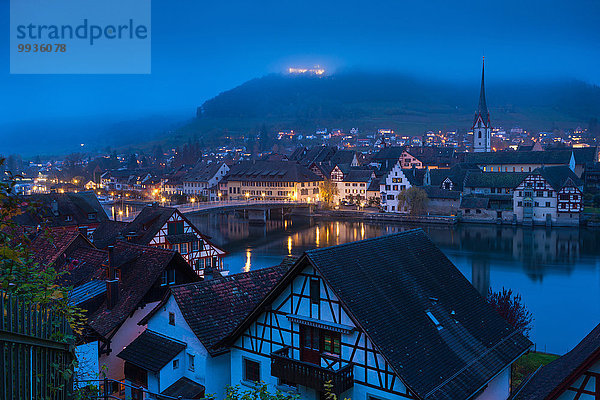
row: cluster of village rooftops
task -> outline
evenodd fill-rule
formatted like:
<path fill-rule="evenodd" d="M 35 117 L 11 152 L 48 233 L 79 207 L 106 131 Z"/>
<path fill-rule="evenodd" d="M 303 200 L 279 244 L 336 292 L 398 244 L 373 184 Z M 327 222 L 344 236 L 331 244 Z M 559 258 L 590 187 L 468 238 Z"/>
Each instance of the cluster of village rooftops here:
<path fill-rule="evenodd" d="M 55 198 L 48 196 L 39 213 L 17 215 L 18 222 L 31 232 L 32 248 L 39 263 L 66 272 L 59 283 L 72 287 L 69 302 L 86 310 L 87 325 L 77 344 L 80 380 L 110 377 L 112 397 L 121 398 L 205 398 L 224 399 L 226 386 L 235 385 L 251 388 L 262 382 L 277 390 L 316 400 L 323 397 L 326 383 L 339 399 L 368 400 L 401 399 L 600 399 L 600 326 L 595 329 L 572 351 L 528 377 L 518 389 L 511 391 L 511 366 L 532 347 L 531 341 L 509 325 L 420 229 L 306 252 L 298 257 L 287 257 L 277 266 L 226 276 L 220 274 L 225 251 L 212 243 L 178 209 L 151 205 L 144 208 L 133 222 L 124 224 L 109 220 L 96 198 L 88 193 Z M 35 234 L 41 217 L 52 226 L 50 234 Z M 71 225 L 56 225 L 51 222 L 65 215 L 73 215 Z"/>

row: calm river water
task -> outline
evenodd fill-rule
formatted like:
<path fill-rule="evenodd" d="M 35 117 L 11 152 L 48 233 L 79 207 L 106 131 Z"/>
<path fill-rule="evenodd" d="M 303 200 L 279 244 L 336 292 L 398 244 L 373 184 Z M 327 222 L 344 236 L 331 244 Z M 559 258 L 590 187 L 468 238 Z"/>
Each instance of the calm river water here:
<path fill-rule="evenodd" d="M 459 225 L 454 227 L 428 226 L 422 228 L 470 281 L 484 294 L 490 286 L 494 291 L 506 287 L 520 293 L 535 319 L 531 336 L 538 350 L 562 354 L 569 350 L 600 322 L 600 230 L 560 228 L 556 229 L 489 226 L 485 225 Z M 231 274 L 276 265 L 287 255 L 300 255 L 304 251 L 393 233 L 414 228 L 409 226 L 343 221 L 326 221 L 300 217 L 268 221 L 264 227 L 249 226 L 247 222 L 232 215 L 205 215 L 191 217 L 192 221 L 217 244 L 229 252 L 224 263 Z"/>

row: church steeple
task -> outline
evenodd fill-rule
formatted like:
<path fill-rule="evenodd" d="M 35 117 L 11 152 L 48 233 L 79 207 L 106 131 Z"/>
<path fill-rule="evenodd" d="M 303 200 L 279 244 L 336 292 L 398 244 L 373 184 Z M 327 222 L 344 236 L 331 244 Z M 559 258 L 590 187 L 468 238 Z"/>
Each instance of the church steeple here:
<path fill-rule="evenodd" d="M 483 59 L 482 68 L 482 72 L 481 85 L 479 102 L 478 111 L 478 115 L 481 115 L 484 120 L 489 122 L 489 113 L 487 107 L 485 93 L 484 67 L 484 57 Z"/>
<path fill-rule="evenodd" d="M 483 58 L 482 69 L 481 84 L 479 102 L 478 108 L 474 118 L 473 127 L 473 151 L 478 152 L 487 152 L 491 151 L 491 133 L 490 118 L 485 95 L 485 78 L 484 73 L 485 69 L 484 60 Z"/>

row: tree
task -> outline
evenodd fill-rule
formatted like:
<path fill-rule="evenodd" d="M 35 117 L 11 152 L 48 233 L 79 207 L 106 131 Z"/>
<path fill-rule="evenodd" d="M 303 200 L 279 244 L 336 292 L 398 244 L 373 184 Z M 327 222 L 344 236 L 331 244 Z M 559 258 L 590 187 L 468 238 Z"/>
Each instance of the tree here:
<path fill-rule="evenodd" d="M 320 198 L 328 208 L 332 205 L 335 198 L 338 194 L 338 189 L 336 183 L 328 179 L 327 178 L 320 187 Z"/>
<path fill-rule="evenodd" d="M 397 197 L 398 203 L 398 209 L 401 209 L 401 204 L 408 206 L 411 215 L 421 215 L 426 208 L 427 204 L 429 200 L 427 194 L 423 189 L 413 186 L 408 189 L 400 192 Z"/>
<path fill-rule="evenodd" d="M 61 274 L 49 266 L 37 263 L 30 247 L 30 240 L 31 234 L 14 222 L 14 218 L 26 211 L 32 213 L 39 212 L 39 205 L 25 202 L 15 195 L 16 176 L 8 172 L 5 180 L 0 182 L 0 290 L 10 294 L 17 295 L 22 301 L 36 303 L 56 316 L 65 316 L 75 334 L 82 334 L 84 320 L 82 310 L 70 305 L 68 301 L 69 288 L 59 285 L 59 278 Z M 76 362 L 70 365 L 63 365 L 55 364 L 50 368 L 55 368 L 66 380 L 74 374 Z M 47 235 L 48 241 L 52 240 L 48 230 L 41 227 L 35 235 Z M 67 342 L 73 339 L 69 337 L 59 337 L 53 334 L 52 339 Z M 4 164 L 4 159 L 0 159 L 0 166 Z"/>
<path fill-rule="evenodd" d="M 527 336 L 532 327 L 533 317 L 522 301 L 521 295 L 519 294 L 513 293 L 512 289 L 507 289 L 503 287 L 501 291 L 495 292 L 489 289 L 487 297 L 488 303 L 492 305 L 501 316 L 512 326 L 516 329 L 520 330 Z"/>

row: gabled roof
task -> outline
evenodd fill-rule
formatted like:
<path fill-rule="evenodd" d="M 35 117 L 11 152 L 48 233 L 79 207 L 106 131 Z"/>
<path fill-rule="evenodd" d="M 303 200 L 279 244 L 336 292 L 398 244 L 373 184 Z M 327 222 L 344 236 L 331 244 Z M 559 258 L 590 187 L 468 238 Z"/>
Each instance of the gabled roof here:
<path fill-rule="evenodd" d="M 600 323 L 574 348 L 566 354 L 537 371 L 511 398 L 517 400 L 531 400 L 554 399 L 573 383 L 578 377 L 580 373 L 584 371 L 594 363 L 600 361 Z"/>
<path fill-rule="evenodd" d="M 259 161 L 243 161 L 231 167 L 226 178 L 229 181 L 243 180 L 254 181 L 285 182 L 299 182 L 322 181 L 322 179 L 306 167 L 295 162 Z"/>
<path fill-rule="evenodd" d="M 26 210 L 21 214 L 15 217 L 14 221 L 21 225 L 28 226 L 34 226 L 46 224 L 51 227 L 72 226 L 82 226 L 90 224 L 95 224 L 108 219 L 105 211 L 99 202 L 94 192 L 87 191 L 76 193 L 60 193 L 36 194 L 22 197 L 23 202 L 39 206 L 35 213 Z M 91 214 L 95 215 L 94 220 L 87 217 Z M 67 216 L 71 217 L 69 221 L 65 220 Z"/>
<path fill-rule="evenodd" d="M 109 244 L 113 243 L 116 237 L 124 230 L 128 223 L 119 221 L 109 220 L 105 220 L 107 221 L 102 221 L 92 234 L 93 244 L 97 247 L 102 249 L 107 247 Z"/>
<path fill-rule="evenodd" d="M 285 273 L 289 267 L 289 262 L 284 261 L 281 265 L 248 272 L 235 274 L 206 281 L 183 285 L 174 286 L 170 289 L 170 293 L 177 303 L 187 323 L 209 353 L 213 356 L 220 354 L 225 348 L 215 345 L 233 331 L 238 324 L 246 317 L 267 294 Z M 170 296 L 168 294 L 159 305 L 139 323 L 144 325 L 155 313 L 159 311 Z"/>
<path fill-rule="evenodd" d="M 117 241 L 114 248 L 114 260 L 116 267 L 120 270 L 119 297 L 115 306 L 109 310 L 104 300 L 95 310 L 89 310 L 88 324 L 103 336 L 105 336 L 116 328 L 134 311 L 140 306 L 160 277 L 163 271 L 169 266 L 177 268 L 189 282 L 198 281 L 199 277 L 178 252 L 154 247 L 138 245 L 121 241 Z M 96 279 L 106 279 L 106 273 L 103 269 L 97 272 Z"/>
<path fill-rule="evenodd" d="M 165 396 L 170 396 L 171 398 L 194 399 L 203 398 L 205 393 L 205 388 L 202 384 L 197 383 L 186 377 L 182 377 L 160 393 Z"/>
<path fill-rule="evenodd" d="M 372 161 L 378 162 L 382 162 L 387 160 L 391 161 L 393 160 L 394 162 L 399 160 L 401 155 L 405 151 L 406 147 L 402 146 L 395 146 L 391 147 L 385 147 L 381 149 L 372 157 Z"/>
<path fill-rule="evenodd" d="M 408 169 L 402 169 L 402 171 L 405 176 L 408 180 L 412 186 L 423 186 L 424 182 L 424 177 L 426 173 L 426 169 L 419 168 L 412 168 Z"/>
<path fill-rule="evenodd" d="M 223 162 L 211 162 L 201 161 L 190 171 L 183 177 L 183 181 L 188 182 L 207 182 L 214 177 L 223 165 Z"/>
<path fill-rule="evenodd" d="M 372 178 L 374 174 L 373 170 L 365 170 L 349 169 L 344 175 L 343 181 L 348 182 L 369 182 Z"/>
<path fill-rule="evenodd" d="M 467 172 L 463 187 L 474 188 L 506 188 L 513 189 L 517 187 L 529 173 L 523 172 L 494 172 L 472 171 L 468 173 Z"/>
<path fill-rule="evenodd" d="M 154 372 L 158 372 L 187 347 L 186 343 L 169 338 L 147 329 L 121 351 L 117 356 L 122 359 L 148 371 Z"/>
<path fill-rule="evenodd" d="M 33 253 L 34 260 L 38 262 L 41 267 L 50 267 L 74 245 L 75 242 L 79 242 L 79 245 L 86 245 L 91 248 L 92 244 L 77 230 L 61 228 L 55 228 L 39 234 L 31 241 L 30 247 Z"/>
<path fill-rule="evenodd" d="M 581 187 L 583 184 L 581 180 L 577 176 L 568 166 L 556 166 L 552 167 L 546 167 L 538 168 L 532 173 L 541 175 L 557 192 L 564 187 L 570 185 L 577 187 Z"/>
<path fill-rule="evenodd" d="M 502 319 L 460 272 L 431 241 L 422 230 L 412 230 L 407 232 L 320 249 L 307 251 L 267 297 L 235 331 L 227 341 L 234 341 L 285 288 L 296 275 L 309 264 L 315 268 L 336 295 L 357 326 L 367 334 L 376 348 L 418 398 L 432 400 L 469 399 L 531 346 L 531 342 Z M 440 324 L 439 330 L 426 313 L 431 312 Z"/>

